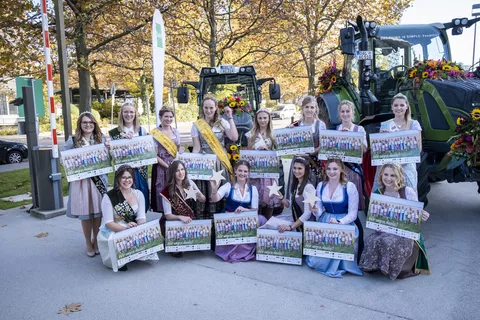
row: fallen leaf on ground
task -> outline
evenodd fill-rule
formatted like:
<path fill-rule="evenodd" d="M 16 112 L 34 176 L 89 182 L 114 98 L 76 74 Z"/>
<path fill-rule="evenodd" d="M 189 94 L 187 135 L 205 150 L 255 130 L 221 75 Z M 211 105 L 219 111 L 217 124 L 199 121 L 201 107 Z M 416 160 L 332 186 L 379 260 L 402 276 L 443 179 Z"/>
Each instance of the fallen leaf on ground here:
<path fill-rule="evenodd" d="M 78 312 L 82 310 L 81 307 L 81 303 L 70 303 L 72 304 L 68 304 L 63 308 L 58 311 L 57 314 L 62 314 L 67 315 L 73 312 Z"/>
<path fill-rule="evenodd" d="M 42 232 L 44 233 L 40 233 L 36 235 L 35 236 L 35 237 L 40 238 L 46 237 L 50 234 L 47 232 Z"/>
<path fill-rule="evenodd" d="M 23 205 L 19 207 L 21 208 L 19 209 L 22 209 L 27 208 Z"/>
<path fill-rule="evenodd" d="M 6 224 L 5 224 L 0 227 L 6 227 L 8 225 Z"/>

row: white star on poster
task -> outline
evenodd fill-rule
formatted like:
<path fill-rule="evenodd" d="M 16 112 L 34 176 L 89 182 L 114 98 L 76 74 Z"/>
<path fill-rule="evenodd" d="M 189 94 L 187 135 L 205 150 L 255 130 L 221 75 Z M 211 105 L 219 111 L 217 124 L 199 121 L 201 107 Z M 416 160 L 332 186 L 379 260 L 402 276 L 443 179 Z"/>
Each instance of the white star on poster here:
<path fill-rule="evenodd" d="M 317 201 L 321 200 L 314 194 L 316 193 L 309 193 L 305 192 L 304 197 L 303 203 L 306 203 L 311 205 L 312 207 L 315 206 L 316 201 Z"/>
<path fill-rule="evenodd" d="M 279 191 L 284 187 L 282 186 L 278 186 L 276 181 L 274 179 L 273 185 L 271 186 L 267 186 L 267 187 L 269 190 L 269 196 L 275 195 L 280 196 Z"/>
<path fill-rule="evenodd" d="M 213 168 L 212 171 L 212 179 L 215 180 L 215 181 L 217 185 L 219 184 L 221 180 L 225 180 L 225 179 L 222 174 L 224 170 L 216 171 Z"/>
<path fill-rule="evenodd" d="M 192 186 L 191 185 L 189 189 L 184 189 L 186 196 L 185 200 L 190 199 L 194 199 L 192 200 L 197 201 L 197 192 L 199 191 Z"/>

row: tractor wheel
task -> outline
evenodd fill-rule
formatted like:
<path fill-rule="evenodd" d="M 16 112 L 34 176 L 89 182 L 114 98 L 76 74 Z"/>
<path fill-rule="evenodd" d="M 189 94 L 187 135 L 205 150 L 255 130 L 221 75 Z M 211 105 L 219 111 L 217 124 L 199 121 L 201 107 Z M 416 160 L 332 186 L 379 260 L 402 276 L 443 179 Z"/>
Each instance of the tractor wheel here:
<path fill-rule="evenodd" d="M 427 161 L 427 153 L 422 152 L 421 157 L 421 162 L 417 164 L 417 178 L 418 176 L 417 189 L 418 197 L 419 201 L 424 202 L 426 208 L 428 201 L 427 196 L 430 190 L 429 174 L 430 168 Z"/>

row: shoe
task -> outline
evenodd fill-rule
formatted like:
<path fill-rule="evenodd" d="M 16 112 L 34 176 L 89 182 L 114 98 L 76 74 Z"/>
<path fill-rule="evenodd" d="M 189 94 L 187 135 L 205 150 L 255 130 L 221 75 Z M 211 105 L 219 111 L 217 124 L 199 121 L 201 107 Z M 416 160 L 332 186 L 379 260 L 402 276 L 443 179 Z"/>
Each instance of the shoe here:
<path fill-rule="evenodd" d="M 88 251 L 87 249 L 86 253 L 88 257 L 95 257 L 96 253 L 95 255 L 95 251 Z"/>
<path fill-rule="evenodd" d="M 171 253 L 172 257 L 177 258 L 182 258 L 183 256 L 183 252 L 174 252 L 176 253 Z"/>
<path fill-rule="evenodd" d="M 95 249 L 94 251 L 95 255 L 99 255 L 100 253 L 98 249 Z"/>

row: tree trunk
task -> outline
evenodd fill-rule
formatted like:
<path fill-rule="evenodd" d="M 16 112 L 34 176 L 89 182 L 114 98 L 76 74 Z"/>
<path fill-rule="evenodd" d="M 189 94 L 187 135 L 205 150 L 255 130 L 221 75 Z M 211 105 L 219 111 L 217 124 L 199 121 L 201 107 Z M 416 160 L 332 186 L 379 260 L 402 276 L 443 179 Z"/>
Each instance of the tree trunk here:
<path fill-rule="evenodd" d="M 316 83 L 315 74 L 316 74 L 315 47 L 311 47 L 309 50 L 309 58 L 308 56 L 309 61 L 308 80 L 308 93 L 311 95 L 315 95 L 315 87 Z"/>
<path fill-rule="evenodd" d="M 78 22 L 76 26 L 76 36 L 75 43 L 77 59 L 77 67 L 79 86 L 80 101 L 79 108 L 80 113 L 86 111 L 91 111 L 91 84 L 89 66 L 89 58 L 88 60 L 89 53 L 86 42 L 86 34 L 85 27 L 82 22 Z"/>
<path fill-rule="evenodd" d="M 102 96 L 99 87 L 98 80 L 93 72 L 91 75 L 94 83 L 94 87 L 95 91 L 96 99 L 98 102 L 101 102 L 101 98 Z"/>
<path fill-rule="evenodd" d="M 216 45 L 217 41 L 216 36 L 217 31 L 216 28 L 215 7 L 215 1 L 213 0 L 209 2 L 211 3 L 210 4 L 208 16 L 210 27 L 210 35 L 209 52 L 210 66 L 215 68 L 216 64 Z"/>

